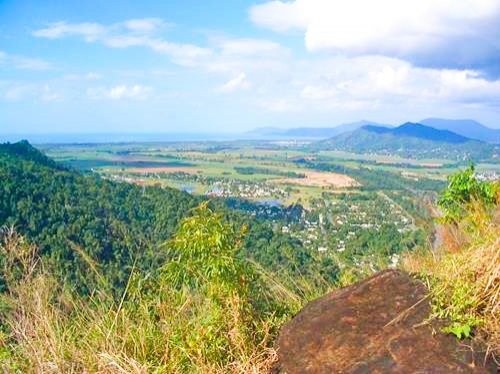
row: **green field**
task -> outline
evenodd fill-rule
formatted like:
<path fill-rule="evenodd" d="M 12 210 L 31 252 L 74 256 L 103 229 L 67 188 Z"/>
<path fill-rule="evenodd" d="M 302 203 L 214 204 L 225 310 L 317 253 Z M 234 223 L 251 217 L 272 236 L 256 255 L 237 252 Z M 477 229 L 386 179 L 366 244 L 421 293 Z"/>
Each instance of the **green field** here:
<path fill-rule="evenodd" d="M 308 207 L 312 198 L 318 198 L 323 193 L 360 192 L 366 184 L 357 177 L 356 170 L 364 169 L 365 178 L 376 180 L 378 174 L 405 180 L 431 180 L 444 181 L 449 174 L 467 165 L 444 159 L 415 160 L 393 156 L 366 154 L 358 154 L 340 151 L 328 151 L 310 152 L 301 148 L 281 147 L 270 142 L 229 142 L 140 143 L 122 144 L 46 145 L 40 148 L 54 159 L 78 170 L 97 173 L 106 178 L 125 181 L 143 185 L 155 185 L 168 186 L 203 195 L 214 193 L 214 188 L 224 183 L 224 189 L 216 189 L 224 196 L 234 196 L 256 201 L 268 199 L 275 199 L 286 205 L 298 202 Z M 286 183 L 282 182 L 286 175 L 300 176 L 311 171 L 311 165 L 301 161 L 306 160 L 310 163 L 321 163 L 321 167 L 335 167 L 335 174 L 342 174 L 353 178 L 361 185 L 357 188 L 353 187 L 345 188 L 332 183 L 317 185 L 305 183 L 297 178 L 287 178 Z M 476 166 L 479 172 L 500 172 L 500 164 L 481 164 Z M 321 171 L 327 176 L 332 171 Z"/>

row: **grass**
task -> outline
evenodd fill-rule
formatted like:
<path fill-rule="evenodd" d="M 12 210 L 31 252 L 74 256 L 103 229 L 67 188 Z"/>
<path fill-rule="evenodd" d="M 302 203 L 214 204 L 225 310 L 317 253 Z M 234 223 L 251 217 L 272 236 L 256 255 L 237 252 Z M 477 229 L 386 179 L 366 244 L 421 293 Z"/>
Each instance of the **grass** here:
<path fill-rule="evenodd" d="M 432 296 L 432 318 L 444 319 L 447 323 L 444 332 L 453 334 L 459 338 L 472 337 L 483 345 L 487 353 L 497 360 L 500 356 L 500 238 L 498 234 L 500 230 L 500 199 L 497 193 L 497 204 L 489 208 L 479 201 L 472 201 L 466 205 L 467 214 L 458 222 L 445 223 L 443 229 L 443 246 L 433 253 L 429 251 L 413 253 L 406 257 L 403 267 L 426 281 Z"/>
<path fill-rule="evenodd" d="M 184 222 L 184 235 L 180 229 L 181 240 L 170 244 L 180 253 L 177 263 L 184 270 L 178 274 L 165 267 L 159 277 L 132 271 L 126 288 L 118 299 L 112 296 L 104 278 L 101 287 L 86 298 L 76 294 L 69 285 L 57 281 L 37 254 L 36 247 L 11 230 L 4 232 L 0 244 L 0 275 L 5 290 L 0 295 L 0 366 L 4 371 L 33 372 L 144 373 L 192 373 L 253 373 L 268 372 L 277 358 L 272 344 L 280 326 L 308 301 L 323 294 L 335 286 L 326 282 L 312 282 L 305 277 L 290 277 L 286 270 L 267 273 L 256 263 L 234 263 L 234 251 L 238 246 L 238 240 L 228 240 L 236 234 L 214 217 L 201 215 Z M 441 318 L 449 321 L 445 331 L 460 337 L 472 336 L 483 342 L 492 356 L 498 356 L 500 349 L 500 242 L 498 237 L 500 218 L 498 204 L 491 210 L 476 200 L 467 205 L 467 216 L 460 221 L 446 224 L 444 246 L 438 251 L 419 252 L 406 256 L 404 268 L 426 280 L 432 295 L 433 318 Z M 235 153 L 228 163 L 205 161 L 206 173 L 216 176 L 235 165 L 254 165 L 250 160 L 240 161 Z M 320 188 L 304 187 L 295 189 L 295 196 L 307 200 L 322 193 Z M 354 271 L 344 271 L 339 284 L 348 285 L 359 277 Z M 89 268 L 98 269 L 82 248 L 80 254 L 89 264 Z M 252 269 L 250 275 L 240 269 Z M 181 273 L 187 280 L 175 278 Z M 203 258 L 205 251 L 211 254 Z"/>
<path fill-rule="evenodd" d="M 216 215 L 203 206 L 193 216 L 183 221 L 177 235 L 167 246 L 174 260 L 166 265 L 157 276 L 132 271 L 125 289 L 119 299 L 112 296 L 105 278 L 101 276 L 102 286 L 87 297 L 76 294 L 69 285 L 57 281 L 37 253 L 37 248 L 11 230 L 4 230 L 0 243 L 1 277 L 4 281 L 5 290 L 0 295 L 0 347 L 1 369 L 6 372 L 51 373 L 268 373 L 278 357 L 272 345 L 280 326 L 307 302 L 334 286 L 326 282 L 321 286 L 314 286 L 305 278 L 293 278 L 284 270 L 270 275 L 256 263 L 244 262 L 234 255 L 240 243 L 240 234 L 235 232 Z M 93 271 L 99 271 L 93 259 L 80 252 Z"/>

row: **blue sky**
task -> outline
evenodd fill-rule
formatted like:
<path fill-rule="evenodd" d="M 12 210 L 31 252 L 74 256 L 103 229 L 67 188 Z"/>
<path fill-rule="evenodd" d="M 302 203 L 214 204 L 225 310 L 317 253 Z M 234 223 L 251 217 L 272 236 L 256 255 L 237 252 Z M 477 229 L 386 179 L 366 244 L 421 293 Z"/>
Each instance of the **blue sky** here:
<path fill-rule="evenodd" d="M 355 0 L 239 1 L 81 1 L 44 1 L 0 0 L 0 133 L 98 132 L 236 132 L 264 126 L 330 126 L 362 119 L 394 124 L 431 117 L 472 118 L 492 127 L 500 127 L 500 5 L 497 0 Z"/>

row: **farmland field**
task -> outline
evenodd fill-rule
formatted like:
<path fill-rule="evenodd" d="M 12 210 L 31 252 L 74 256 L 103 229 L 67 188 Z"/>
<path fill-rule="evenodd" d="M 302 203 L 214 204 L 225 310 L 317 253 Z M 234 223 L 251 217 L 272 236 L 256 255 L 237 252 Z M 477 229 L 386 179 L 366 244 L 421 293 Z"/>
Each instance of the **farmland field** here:
<path fill-rule="evenodd" d="M 221 142 L 134 143 L 124 144 L 40 145 L 40 149 L 50 157 L 72 168 L 118 182 L 147 186 L 169 187 L 217 201 L 271 224 L 276 235 L 286 235 L 295 240 L 321 262 L 329 258 L 340 264 L 356 262 L 356 267 L 363 268 L 365 263 L 379 263 L 369 256 L 380 256 L 380 247 L 391 251 L 382 255 L 385 261 L 398 262 L 397 253 L 404 249 L 420 245 L 432 230 L 432 221 L 425 202 L 435 198 L 436 192 L 443 188 L 447 175 L 462 166 L 453 161 L 443 160 L 412 160 L 394 156 L 365 155 L 333 151 L 310 151 L 307 147 L 263 141 Z M 479 166 L 486 170 L 494 170 L 495 164 Z M 380 245 L 369 244 L 381 240 Z"/>
<path fill-rule="evenodd" d="M 335 151 L 312 151 L 303 146 L 283 145 L 265 141 L 227 141 L 223 142 L 195 142 L 59 145 L 43 145 L 39 146 L 47 155 L 68 166 L 115 181 L 146 186 L 170 187 L 211 199 L 220 200 L 234 208 L 243 210 L 262 219 L 273 222 L 274 229 L 296 238 L 311 251 L 331 251 L 338 257 L 346 252 L 346 258 L 354 258 L 351 252 L 380 236 L 392 238 L 398 242 L 418 243 L 433 230 L 432 218 L 427 205 L 446 184 L 447 175 L 467 166 L 466 162 L 460 163 L 444 159 L 417 160 L 385 155 L 363 154 Z M 480 176 L 500 172 L 500 166 L 494 163 L 476 165 Z M 296 207 L 304 210 L 297 216 Z"/>
<path fill-rule="evenodd" d="M 396 156 L 369 154 L 359 154 L 341 151 L 323 151 L 311 152 L 304 148 L 261 141 L 228 141 L 224 142 L 187 142 L 157 143 L 42 145 L 41 149 L 56 160 L 77 169 L 98 174 L 105 178 L 141 184 L 168 186 L 203 195 L 240 197 L 253 201 L 271 198 L 285 205 L 299 202 L 308 207 L 312 199 L 320 197 L 324 193 L 360 193 L 367 189 L 386 189 L 387 180 L 396 180 L 408 189 L 419 189 L 411 187 L 412 183 L 443 183 L 448 175 L 467 164 L 444 159 L 415 160 Z M 500 171 L 499 164 L 477 164 L 477 170 L 487 173 Z M 370 183 L 362 182 L 367 179 Z"/>
<path fill-rule="evenodd" d="M 223 142 L 194 142 L 58 145 L 41 145 L 41 149 L 54 159 L 71 167 L 115 181 L 146 186 L 170 187 L 208 198 L 217 200 L 264 220 L 271 221 L 274 229 L 296 238 L 312 253 L 320 251 L 335 257 L 343 256 L 351 262 L 354 257 L 352 251 L 358 250 L 379 237 L 390 237 L 396 243 L 414 243 L 407 245 L 416 246 L 433 231 L 433 223 L 427 205 L 446 184 L 447 176 L 468 164 L 444 159 L 416 160 L 395 156 L 329 151 L 310 151 L 307 147 L 263 141 L 227 141 Z M 477 164 L 478 172 L 485 175 L 500 172 L 498 163 Z M 362 256 L 369 256 L 370 249 L 365 248 Z M 304 210 L 298 216 L 296 207 Z"/>

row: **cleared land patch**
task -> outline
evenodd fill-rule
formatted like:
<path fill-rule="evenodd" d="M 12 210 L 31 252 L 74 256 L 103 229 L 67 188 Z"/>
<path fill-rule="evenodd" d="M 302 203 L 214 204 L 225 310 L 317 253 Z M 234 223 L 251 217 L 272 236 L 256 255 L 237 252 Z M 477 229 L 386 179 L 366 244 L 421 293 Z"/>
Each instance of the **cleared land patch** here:
<path fill-rule="evenodd" d="M 275 183 L 288 184 L 299 185 L 304 186 L 327 187 L 344 188 L 353 187 L 357 187 L 361 185 L 354 179 L 346 175 L 341 174 L 337 173 L 325 172 L 310 171 L 306 171 L 302 173 L 306 176 L 303 178 L 286 178 L 274 180 Z"/>

